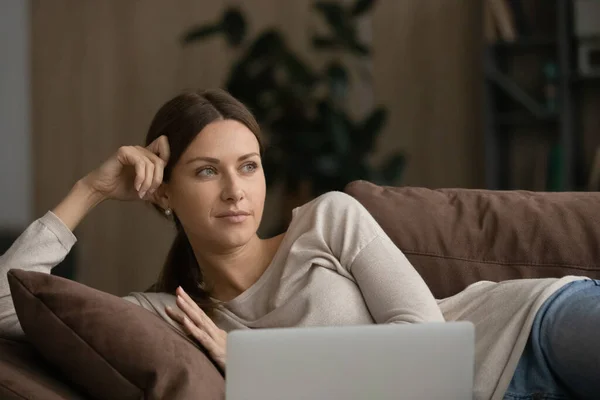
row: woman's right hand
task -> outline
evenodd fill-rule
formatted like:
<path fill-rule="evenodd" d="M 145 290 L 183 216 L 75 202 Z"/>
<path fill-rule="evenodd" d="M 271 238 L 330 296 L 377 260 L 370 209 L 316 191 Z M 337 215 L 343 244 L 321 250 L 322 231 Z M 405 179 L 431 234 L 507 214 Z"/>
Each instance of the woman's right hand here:
<path fill-rule="evenodd" d="M 147 147 L 135 146 L 123 146 L 99 167 L 83 178 L 82 182 L 94 192 L 106 199 L 126 200 L 143 199 L 150 199 L 155 191 L 162 184 L 164 168 L 168 161 L 170 154 L 169 144 L 166 136 L 160 136 Z"/>

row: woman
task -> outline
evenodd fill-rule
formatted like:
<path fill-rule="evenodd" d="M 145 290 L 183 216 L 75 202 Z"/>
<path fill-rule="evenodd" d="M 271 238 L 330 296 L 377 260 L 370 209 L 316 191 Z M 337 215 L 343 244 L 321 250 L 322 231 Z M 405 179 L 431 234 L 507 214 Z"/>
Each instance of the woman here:
<path fill-rule="evenodd" d="M 359 202 L 344 194 L 332 191 L 296 209 L 287 233 L 263 240 L 256 235 L 263 211 L 266 190 L 261 161 L 262 150 L 259 127 L 248 109 L 222 90 L 183 93 L 166 103 L 156 114 L 146 138 L 147 147 L 123 147 L 98 168 L 80 180 L 56 208 L 32 224 L 0 260 L 0 334 L 12 337 L 23 337 L 11 300 L 5 274 L 11 267 L 47 272 L 64 258 L 76 240 L 71 231 L 97 204 L 108 199 L 127 200 L 141 199 L 152 203 L 166 216 L 173 219 L 178 233 L 153 293 L 133 293 L 125 299 L 154 312 L 201 343 L 224 369 L 227 332 L 234 329 L 303 326 L 402 323 L 467 320 L 476 325 L 475 399 L 596 397 L 600 384 L 595 380 L 599 357 L 595 326 L 599 326 L 598 282 L 576 277 L 474 284 L 451 298 L 436 300 L 418 273 Z M 570 324 L 577 324 L 578 329 L 563 329 Z"/>

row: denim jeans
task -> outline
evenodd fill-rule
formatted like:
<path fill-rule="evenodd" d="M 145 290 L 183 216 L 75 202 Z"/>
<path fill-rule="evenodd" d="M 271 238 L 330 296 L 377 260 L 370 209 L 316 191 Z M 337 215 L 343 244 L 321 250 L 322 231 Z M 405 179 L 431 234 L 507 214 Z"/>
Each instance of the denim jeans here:
<path fill-rule="evenodd" d="M 504 398 L 508 400 L 581 399 L 600 399 L 600 280 L 585 279 L 567 284 L 553 295 L 545 302 L 536 315 L 528 341 Z"/>

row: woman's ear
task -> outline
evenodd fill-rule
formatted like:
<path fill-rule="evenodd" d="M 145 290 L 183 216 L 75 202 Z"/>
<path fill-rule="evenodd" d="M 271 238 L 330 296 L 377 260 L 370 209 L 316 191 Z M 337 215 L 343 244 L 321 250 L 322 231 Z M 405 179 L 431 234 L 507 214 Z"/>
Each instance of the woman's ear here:
<path fill-rule="evenodd" d="M 164 210 L 170 208 L 169 203 L 168 184 L 162 183 L 156 190 L 153 194 L 151 201 L 160 207 Z"/>

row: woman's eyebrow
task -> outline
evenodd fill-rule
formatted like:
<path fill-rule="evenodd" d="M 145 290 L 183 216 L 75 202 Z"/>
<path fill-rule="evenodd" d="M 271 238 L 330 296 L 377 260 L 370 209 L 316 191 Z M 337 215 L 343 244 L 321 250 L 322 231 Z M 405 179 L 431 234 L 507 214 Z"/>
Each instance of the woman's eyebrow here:
<path fill-rule="evenodd" d="M 238 158 L 238 161 L 242 161 L 251 157 L 256 156 L 261 156 L 258 153 L 254 152 L 250 153 L 249 153 Z"/>
<path fill-rule="evenodd" d="M 205 161 L 214 164 L 219 164 L 220 160 L 216 158 L 208 157 L 204 156 L 201 156 L 193 158 L 186 162 L 186 164 L 189 164 L 198 161 Z M 242 161 L 251 157 L 256 156 L 260 156 L 258 153 L 254 152 L 240 156 L 237 161 Z"/>

